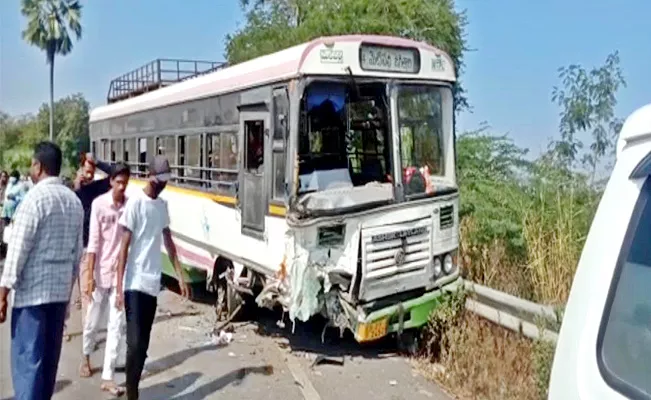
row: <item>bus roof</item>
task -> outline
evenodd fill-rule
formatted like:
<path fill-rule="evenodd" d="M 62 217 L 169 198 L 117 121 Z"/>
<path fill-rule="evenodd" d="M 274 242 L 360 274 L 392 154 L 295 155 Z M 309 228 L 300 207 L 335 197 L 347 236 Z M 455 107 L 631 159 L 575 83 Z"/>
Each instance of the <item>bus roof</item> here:
<path fill-rule="evenodd" d="M 293 78 L 303 75 L 345 75 L 351 72 L 356 76 L 399 77 L 454 82 L 456 78 L 452 59 L 444 52 L 426 43 L 396 37 L 368 35 L 349 35 L 343 36 L 324 37 L 204 75 L 115 103 L 92 109 L 90 116 L 90 122 L 108 119 L 179 103 L 208 97 Z M 403 72 L 394 72 L 363 69 L 360 65 L 361 44 L 401 48 L 418 49 L 420 70 L 416 73 L 407 75 Z"/>

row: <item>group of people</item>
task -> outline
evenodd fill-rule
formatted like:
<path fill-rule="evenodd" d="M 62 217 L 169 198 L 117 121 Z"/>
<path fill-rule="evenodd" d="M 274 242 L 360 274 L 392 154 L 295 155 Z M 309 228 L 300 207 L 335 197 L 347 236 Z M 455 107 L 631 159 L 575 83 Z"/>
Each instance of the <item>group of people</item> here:
<path fill-rule="evenodd" d="M 5 249 L 3 240 L 5 227 L 10 226 L 14 215 L 18 205 L 30 187 L 30 183 L 26 177 L 22 179 L 20 174 L 16 169 L 10 174 L 5 171 L 0 171 L 0 257 L 4 257 Z"/>
<path fill-rule="evenodd" d="M 8 314 L 9 294 L 12 293 L 11 339 L 11 369 L 16 400 L 49 400 L 53 395 L 66 322 L 69 318 L 71 293 L 77 280 L 82 297 L 83 355 L 80 371 L 82 378 L 91 376 L 90 355 L 94 350 L 101 317 L 108 307 L 107 335 L 101 389 L 116 396 L 126 395 L 128 399 L 138 399 L 140 381 L 147 355 L 160 287 L 163 261 L 161 249 L 164 245 L 178 276 L 182 296 L 189 296 L 188 286 L 183 282 L 180 264 L 169 227 L 170 221 L 166 202 L 159 197 L 171 176 L 169 162 L 162 156 L 155 157 L 149 164 L 146 186 L 140 194 L 127 198 L 126 190 L 130 177 L 130 168 L 121 162 L 114 166 L 95 161 L 91 156 L 84 157 L 72 190 L 64 185 L 60 178 L 62 156 L 60 148 L 52 142 L 42 142 L 35 147 L 30 172 L 33 188 L 24 195 L 14 215 L 3 272 L 0 281 L 0 323 L 4 323 Z M 125 359 L 126 386 L 120 386 L 114 380 L 114 372 L 120 358 Z M 95 179 L 96 166 L 109 174 L 107 178 Z"/>

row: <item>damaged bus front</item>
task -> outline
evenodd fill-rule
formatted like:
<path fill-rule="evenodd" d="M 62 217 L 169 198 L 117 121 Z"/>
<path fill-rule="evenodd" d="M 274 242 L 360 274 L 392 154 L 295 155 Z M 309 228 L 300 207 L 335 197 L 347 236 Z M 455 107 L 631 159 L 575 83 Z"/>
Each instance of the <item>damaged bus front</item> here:
<path fill-rule="evenodd" d="M 391 333 L 398 333 L 424 325 L 446 290 L 458 286 L 459 201 L 455 170 L 452 81 L 422 79 L 415 71 L 396 73 L 389 77 L 357 76 L 348 68 L 344 76 L 306 77 L 297 82 L 294 100 L 296 128 L 290 136 L 289 153 L 295 157 L 287 170 L 292 179 L 287 180 L 288 208 L 284 258 L 281 268 L 281 279 L 267 285 L 258 298 L 258 305 L 269 305 L 278 300 L 288 309 L 291 320 L 305 321 L 315 314 L 325 315 L 331 327 L 351 330 L 359 342 L 376 340 Z M 361 70 L 372 58 L 409 59 L 409 51 L 374 47 L 366 55 L 362 44 L 360 51 Z M 419 60 L 412 60 L 404 65 L 417 65 Z M 421 67 L 436 67 L 434 61 Z"/>

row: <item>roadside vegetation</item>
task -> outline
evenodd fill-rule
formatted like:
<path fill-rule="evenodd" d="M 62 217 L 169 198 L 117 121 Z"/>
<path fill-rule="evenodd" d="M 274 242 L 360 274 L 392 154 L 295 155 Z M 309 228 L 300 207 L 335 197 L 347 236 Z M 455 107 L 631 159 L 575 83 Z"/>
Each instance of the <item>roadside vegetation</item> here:
<path fill-rule="evenodd" d="M 616 52 L 607 56 L 603 65 L 593 68 L 571 65 L 560 68 L 558 86 L 550 89 L 551 99 L 559 108 L 558 130 L 547 135 L 552 138 L 543 154 L 531 154 L 508 136 L 493 132 L 489 125 L 458 135 L 458 175 L 461 193 L 461 257 L 465 278 L 532 301 L 563 307 L 567 299 L 577 263 L 614 155 L 615 141 L 622 121 L 614 113 L 617 92 L 625 83 Z M 463 55 L 467 48 L 464 33 L 467 22 L 465 13 L 457 11 L 453 0 L 335 0 L 324 3 L 311 0 L 240 0 L 246 16 L 242 28 L 226 37 L 226 58 L 231 65 L 321 36 L 360 33 L 398 35 L 428 42 L 450 53 L 463 82 Z M 424 374 L 436 380 L 461 398 L 502 399 L 536 399 L 545 397 L 554 346 L 534 342 L 479 318 L 464 310 L 465 293 L 459 293 L 433 314 L 422 341 L 421 356 L 417 361 Z M 79 93 L 42 106 L 35 115 L 11 116 L 0 112 L 0 167 L 25 172 L 29 166 L 31 145 L 48 137 L 51 111 L 54 137 L 64 149 L 66 164 L 70 170 L 76 163 L 79 151 L 88 148 L 88 103 Z M 457 112 L 466 110 L 472 102 L 459 82 L 455 90 Z M 44 49 L 53 72 L 54 57 L 45 46 L 26 34 L 28 42 Z M 31 20 L 36 15 L 34 9 L 26 15 Z M 27 5 L 41 2 L 23 1 Z"/>
<path fill-rule="evenodd" d="M 521 148 L 508 136 L 492 135 L 488 127 L 460 135 L 457 144 L 459 177 L 461 196 L 461 226 L 463 269 L 467 279 L 540 303 L 561 306 L 566 302 L 578 260 L 614 156 L 615 144 L 622 122 L 614 113 L 617 89 L 625 85 L 617 52 L 607 57 L 603 65 L 589 70 L 575 64 L 559 69 L 559 86 L 552 88 L 552 99 L 559 107 L 559 133 L 550 132 L 551 139 L 544 153 L 530 158 L 527 149 Z"/>
<path fill-rule="evenodd" d="M 560 86 L 553 89 L 553 99 L 560 107 L 559 134 L 549 143 L 548 150 L 537 158 L 527 158 L 527 150 L 519 147 L 509 137 L 492 135 L 488 127 L 460 135 L 457 146 L 461 195 L 461 226 L 463 271 L 467 279 L 540 303 L 563 307 L 568 297 L 576 267 L 614 155 L 616 137 L 622 122 L 615 117 L 616 90 L 625 84 L 616 53 L 609 56 L 603 66 L 588 71 L 576 65 L 560 69 Z M 419 365 L 426 375 L 432 377 L 463 399 L 546 399 L 555 346 L 549 343 L 533 341 L 497 326 L 465 310 L 463 306 L 465 293 L 459 293 L 433 314 L 424 335 L 422 354 Z"/>

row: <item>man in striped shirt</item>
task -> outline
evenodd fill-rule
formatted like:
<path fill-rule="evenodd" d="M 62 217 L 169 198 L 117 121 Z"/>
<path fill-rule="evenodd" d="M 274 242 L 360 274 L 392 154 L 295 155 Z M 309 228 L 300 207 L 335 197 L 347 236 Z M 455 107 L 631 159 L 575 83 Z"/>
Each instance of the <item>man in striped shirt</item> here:
<path fill-rule="evenodd" d="M 11 325 L 11 365 L 15 399 L 50 399 L 53 395 L 62 343 L 64 322 L 66 318 L 72 287 L 83 249 L 82 237 L 83 209 L 77 196 L 68 188 L 64 186 L 59 178 L 62 162 L 62 153 L 58 146 L 50 142 L 41 142 L 35 148 L 30 173 L 35 185 L 24 198 L 14 217 L 14 226 L 9 239 L 8 252 L 0 284 L 0 324 L 7 320 L 8 294 L 13 293 L 13 305 Z"/>

